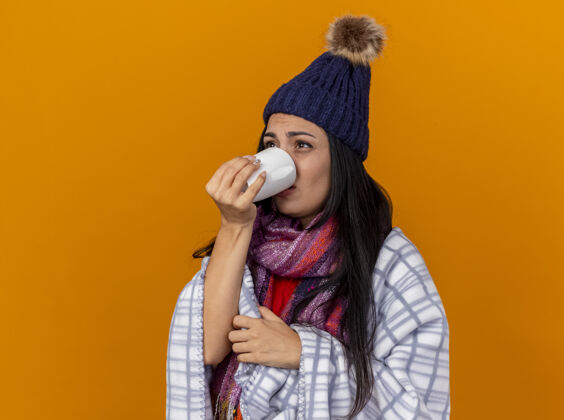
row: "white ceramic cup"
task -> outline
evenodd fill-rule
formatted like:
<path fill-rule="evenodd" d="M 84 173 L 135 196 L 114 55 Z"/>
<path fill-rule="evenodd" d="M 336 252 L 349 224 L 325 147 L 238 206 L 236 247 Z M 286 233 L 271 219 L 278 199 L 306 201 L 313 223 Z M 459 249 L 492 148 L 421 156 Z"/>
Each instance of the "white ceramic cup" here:
<path fill-rule="evenodd" d="M 293 160 L 289 154 L 283 150 L 277 147 L 269 147 L 253 155 L 261 161 L 259 168 L 252 173 L 243 189 L 244 192 L 256 179 L 260 173 L 266 171 L 266 178 L 263 185 L 253 200 L 254 203 L 277 194 L 292 186 L 296 178 L 296 168 Z"/>

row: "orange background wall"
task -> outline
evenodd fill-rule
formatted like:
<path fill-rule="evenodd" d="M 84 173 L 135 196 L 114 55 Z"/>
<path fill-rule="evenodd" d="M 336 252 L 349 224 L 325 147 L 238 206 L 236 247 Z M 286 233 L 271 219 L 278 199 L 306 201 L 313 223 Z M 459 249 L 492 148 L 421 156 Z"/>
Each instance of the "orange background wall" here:
<path fill-rule="evenodd" d="M 564 37 L 561 2 L 553 1 L 329 1 L 240 2 L 132 1 L 3 1 L 0 5 L 0 225 L 1 419 L 164 419 L 166 350 L 170 321 L 178 293 L 199 267 L 190 254 L 216 233 L 220 214 L 203 187 L 220 164 L 235 156 L 254 152 L 262 127 L 262 109 L 277 87 L 298 73 L 323 51 L 323 38 L 330 21 L 344 13 L 369 14 L 386 27 L 389 38 L 382 57 L 372 65 L 369 173 L 392 194 L 395 226 L 400 226 L 421 251 L 442 297 L 451 329 L 451 398 L 453 419 L 550 419 L 561 414 L 563 355 L 563 195 Z"/>

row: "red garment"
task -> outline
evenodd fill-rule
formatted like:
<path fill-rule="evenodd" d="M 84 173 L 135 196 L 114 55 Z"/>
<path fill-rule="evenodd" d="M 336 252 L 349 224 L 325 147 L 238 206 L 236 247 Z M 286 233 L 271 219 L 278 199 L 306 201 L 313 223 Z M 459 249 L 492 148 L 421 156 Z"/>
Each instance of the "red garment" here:
<path fill-rule="evenodd" d="M 240 406 L 239 403 L 235 409 L 234 407 L 233 415 L 233 419 L 236 420 L 243 420 L 243 418 L 240 410 Z"/>
<path fill-rule="evenodd" d="M 275 314 L 279 316 L 293 293 L 296 287 L 300 280 L 299 278 L 287 278 L 278 276 L 273 273 L 273 285 L 272 306 L 272 310 Z"/>

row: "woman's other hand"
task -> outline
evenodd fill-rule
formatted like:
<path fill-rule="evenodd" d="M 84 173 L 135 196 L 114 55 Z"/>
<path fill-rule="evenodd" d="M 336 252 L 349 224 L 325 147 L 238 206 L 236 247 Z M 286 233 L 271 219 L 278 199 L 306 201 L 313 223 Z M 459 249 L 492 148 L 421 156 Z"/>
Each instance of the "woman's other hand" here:
<path fill-rule="evenodd" d="M 247 180 L 260 165 L 260 161 L 255 161 L 255 156 L 246 156 L 235 158 L 222 164 L 207 183 L 205 188 L 220 210 L 222 225 L 239 225 L 243 226 L 252 225 L 256 217 L 257 208 L 253 200 L 265 181 L 265 172 L 261 173 L 253 183 L 243 192 Z"/>
<path fill-rule="evenodd" d="M 280 318 L 265 306 L 258 306 L 263 318 L 259 319 L 237 314 L 233 319 L 233 326 L 238 329 L 229 332 L 228 338 L 232 343 L 232 352 L 239 353 L 236 359 L 240 362 L 253 363 L 274 367 L 282 368 L 299 369 L 301 354 L 301 341 L 297 332 L 292 329 Z M 243 331 L 239 328 L 248 328 Z"/>

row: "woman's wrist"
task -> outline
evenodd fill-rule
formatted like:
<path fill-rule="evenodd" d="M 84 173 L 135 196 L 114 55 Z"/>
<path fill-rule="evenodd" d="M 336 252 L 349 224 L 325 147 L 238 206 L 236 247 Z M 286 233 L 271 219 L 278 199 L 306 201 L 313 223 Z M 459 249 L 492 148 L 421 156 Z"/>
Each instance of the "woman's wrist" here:
<path fill-rule="evenodd" d="M 250 231 L 252 232 L 253 224 L 253 223 L 242 224 L 238 223 L 234 223 L 228 222 L 222 219 L 221 222 L 219 231 L 227 232 L 231 234 L 239 234 Z"/>

